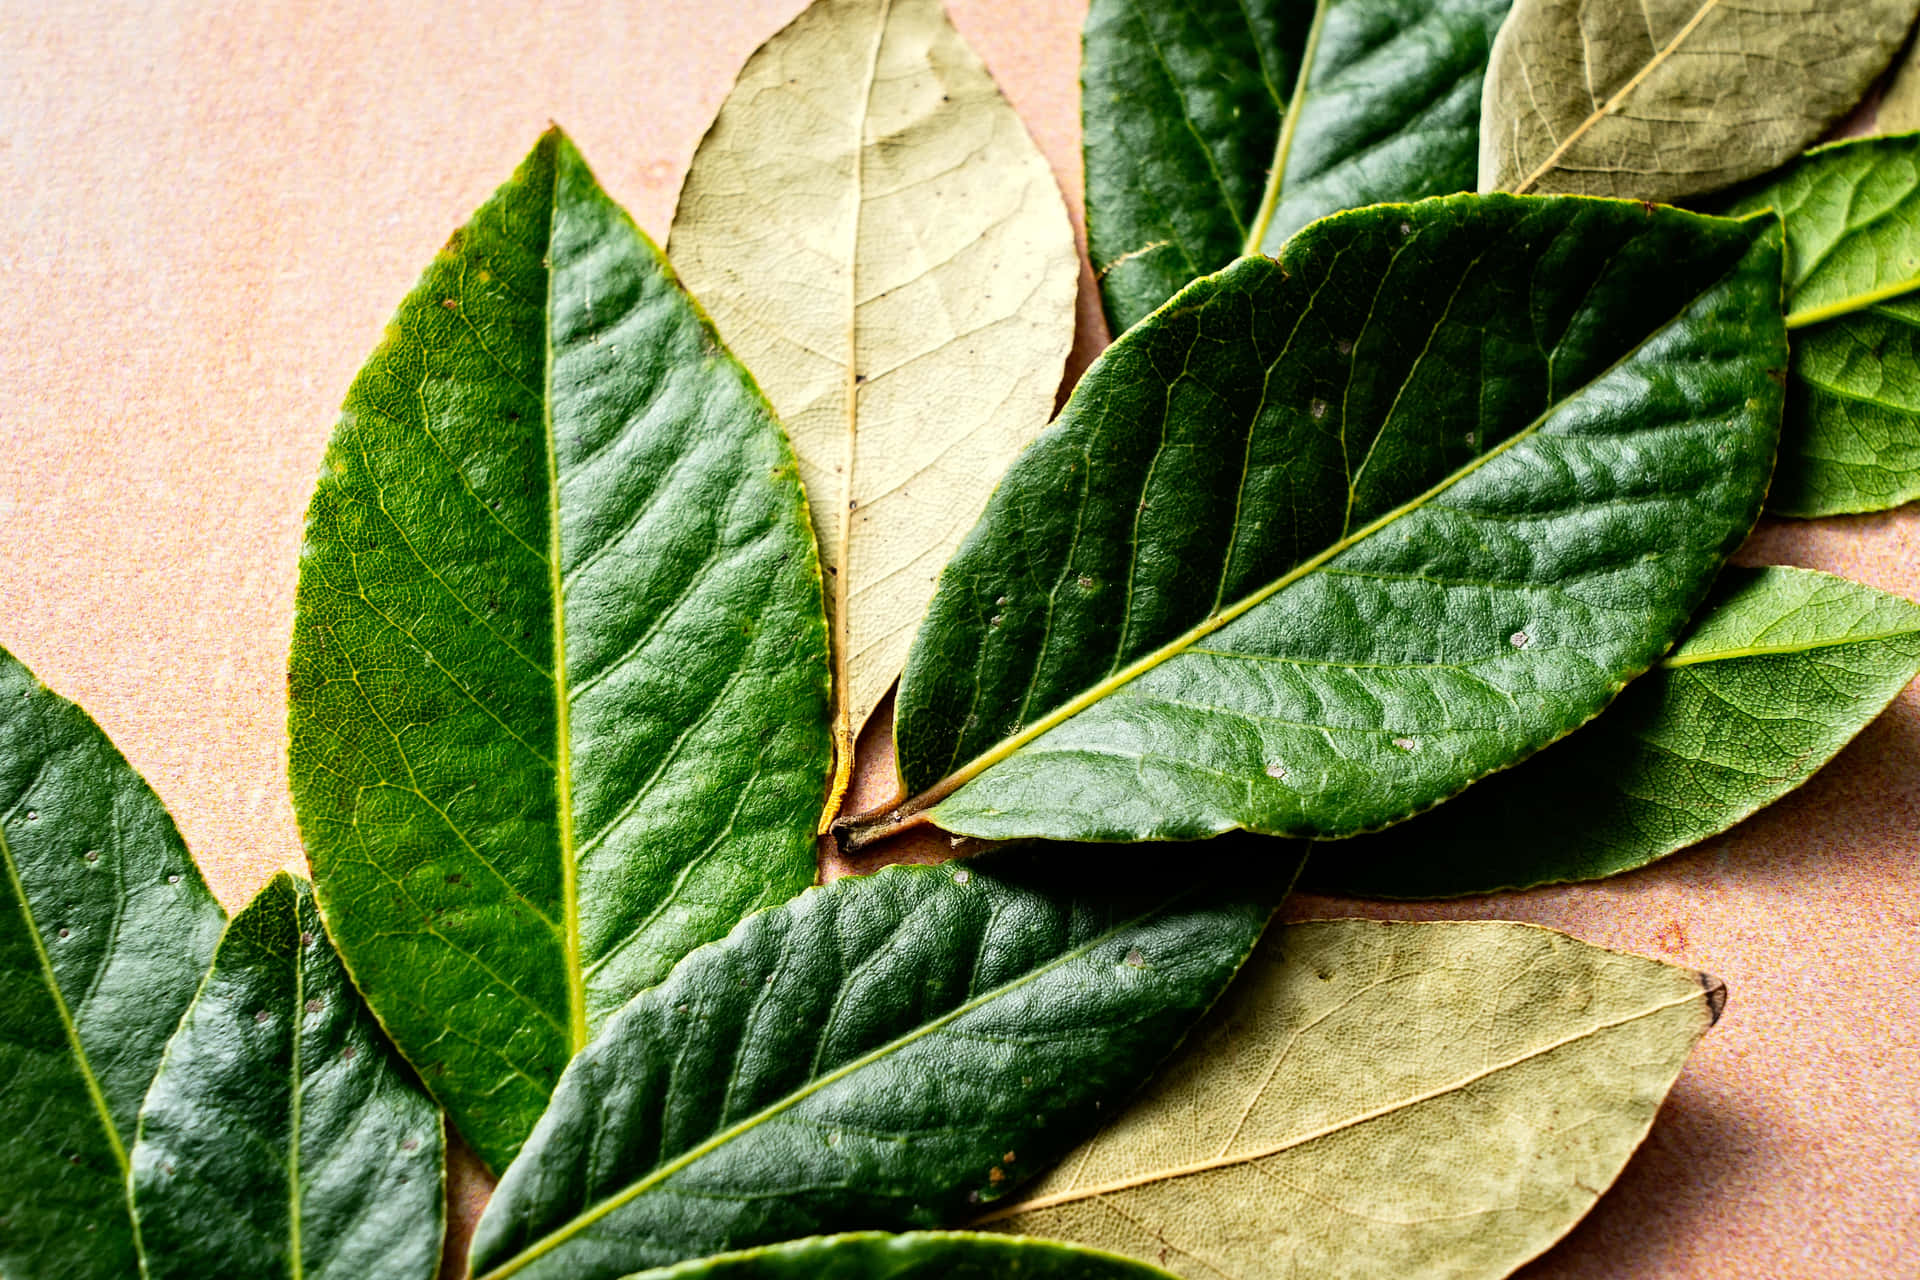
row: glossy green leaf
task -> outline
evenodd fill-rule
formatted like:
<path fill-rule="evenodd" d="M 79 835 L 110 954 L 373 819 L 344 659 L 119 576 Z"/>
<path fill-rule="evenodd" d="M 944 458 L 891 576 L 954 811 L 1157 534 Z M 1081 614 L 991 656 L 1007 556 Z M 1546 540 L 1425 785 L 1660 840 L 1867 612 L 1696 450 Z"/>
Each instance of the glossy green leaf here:
<path fill-rule="evenodd" d="M 692 954 L 664 984 L 635 998 L 570 1065 L 550 1108 L 494 1194 L 475 1232 L 475 1275 L 590 1280 L 817 1232 L 945 1226 L 1004 1193 L 1090 1132 L 1099 1115 L 1137 1087 L 1225 986 L 1254 944 L 1294 869 L 1237 867 L 1220 881 L 1174 886 L 1155 860 L 1100 851 L 1100 857 L 1008 857 L 934 867 L 893 866 L 870 878 L 849 878 L 747 919 L 728 939 Z"/>
<path fill-rule="evenodd" d="M 13 1280 L 122 1280 L 138 1267 L 126 1182 L 138 1111 L 168 1039 L 190 1001 L 213 953 L 224 919 L 161 802 L 81 708 L 51 692 L 11 655 L 0 651 L 0 954 L 0 1126 L 7 1135 L 7 1159 L 0 1163 L 0 1273 Z"/>
<path fill-rule="evenodd" d="M 792 453 L 765 402 L 645 237 L 599 188 L 574 147 L 554 131 L 435 259 L 351 389 L 307 517 L 289 678 L 292 790 L 320 901 L 345 962 L 378 1017 L 485 1161 L 502 1168 L 532 1125 L 567 1059 L 615 1007 L 752 910 L 787 898 L 814 879 L 813 836 L 827 764 L 825 634 L 817 563 Z"/>
<path fill-rule="evenodd" d="M 1780 175 L 1734 202 L 1736 214 L 1775 208 L 1785 221 L 1788 252 L 1788 326 L 1793 332 L 1793 362 L 1780 464 L 1768 507 L 1784 515 L 1813 516 L 1886 509 L 1920 497 L 1920 139 L 1920 137 L 1909 135 L 1849 141 L 1815 149 Z"/>
<path fill-rule="evenodd" d="M 194 1280 L 223 1275 L 325 1280 L 430 1280 L 438 1271 L 444 1223 L 444 1143 L 440 1114 L 393 1053 L 327 940 L 309 885 L 282 871 L 227 927 L 206 980 L 173 1038 L 140 1114 L 138 1143 L 132 1151 L 132 1184 L 147 1280 Z"/>
<path fill-rule="evenodd" d="M 1142 1097 L 1021 1198 L 991 1212 L 985 1222 L 1015 1231 L 1053 1235 L 1148 1258 L 1194 1280 L 1401 1280 L 1412 1277 L 1496 1280 L 1556 1242 L 1589 1210 L 1639 1144 L 1692 1049 L 1724 1008 L 1725 987 L 1707 974 L 1592 946 L 1550 930 L 1514 923 L 1396 923 L 1344 920 L 1307 922 L 1272 931 L 1227 996 Z"/>
<path fill-rule="evenodd" d="M 1131 1259 L 1066 1243 L 966 1232 L 919 1232 L 896 1235 L 866 1232 L 799 1240 L 758 1249 L 741 1251 L 636 1274 L 627 1280 L 1000 1280 L 1004 1277 L 1038 1280 L 1163 1280 L 1167 1273 Z"/>
<path fill-rule="evenodd" d="M 1722 189 L 1785 163 L 1855 107 L 1903 43 L 1920 7 L 1920 0 L 1787 0 L 1762 6 L 1707 0 L 1517 0 L 1499 34 L 1484 85 L 1479 172 L 1480 190 L 1575 193 L 1665 201 Z"/>
<path fill-rule="evenodd" d="M 1467 190 L 1474 186 L 1482 80 L 1492 42 L 1510 0 L 1298 0 L 1094 0 L 1086 22 L 1082 75 L 1089 248 L 1115 333 L 1139 321 L 1194 278 L 1221 268 L 1243 253 L 1274 253 L 1292 233 L 1318 217 L 1350 208 Z"/>
<path fill-rule="evenodd" d="M 1789 568 L 1729 569 L 1679 645 L 1590 726 L 1511 771 L 1488 778 L 1445 806 L 1377 834 L 1320 845 L 1309 863 L 1306 879 L 1319 892 L 1401 898 L 1452 896 L 1603 877 L 1633 869 L 1725 830 L 1799 785 L 1826 763 L 1920 673 L 1920 609 L 1905 600 L 1826 574 Z"/>
<path fill-rule="evenodd" d="M 909 802 L 844 826 L 850 845 L 917 821 L 988 839 L 1134 840 L 1199 837 L 1238 827 L 1275 834 L 1349 835 L 1407 817 L 1579 727 L 1666 650 L 1757 513 L 1772 463 L 1781 403 L 1780 233 L 1777 220 L 1728 221 L 1616 201 L 1461 196 L 1337 215 L 1302 231 L 1275 260 L 1251 258 L 1196 284 L 1102 355 L 1057 421 L 1015 465 L 943 579 L 902 682 L 895 735 Z"/>

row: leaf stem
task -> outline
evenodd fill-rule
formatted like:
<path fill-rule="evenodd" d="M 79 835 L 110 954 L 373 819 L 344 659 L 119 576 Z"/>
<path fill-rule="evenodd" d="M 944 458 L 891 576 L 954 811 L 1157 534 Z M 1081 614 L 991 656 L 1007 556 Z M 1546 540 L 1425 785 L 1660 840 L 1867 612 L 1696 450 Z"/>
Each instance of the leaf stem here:
<path fill-rule="evenodd" d="M 1866 309 L 1878 303 L 1899 297 L 1920 288 L 1920 278 L 1906 278 L 1881 287 L 1843 298 L 1827 305 L 1791 312 L 1786 316 L 1785 325 L 1790 330 L 1806 327 L 1831 319 Z"/>

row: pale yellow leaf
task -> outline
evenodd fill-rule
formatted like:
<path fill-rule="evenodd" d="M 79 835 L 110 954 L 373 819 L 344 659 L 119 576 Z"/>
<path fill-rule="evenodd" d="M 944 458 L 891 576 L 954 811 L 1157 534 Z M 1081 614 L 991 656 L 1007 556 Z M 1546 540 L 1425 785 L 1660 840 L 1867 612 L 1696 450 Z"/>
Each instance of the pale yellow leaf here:
<path fill-rule="evenodd" d="M 759 380 L 794 439 L 826 570 L 842 780 L 850 742 L 896 676 L 942 565 L 974 522 L 1000 473 L 1048 418 L 1073 332 L 1077 259 L 1064 203 L 1045 160 L 975 54 L 965 45 L 936 0 L 819 0 L 754 53 L 697 152 L 682 191 L 671 234 L 669 256 L 735 352 Z"/>
<path fill-rule="evenodd" d="M 1893 77 L 1878 106 L 1873 131 L 1882 134 L 1894 134 L 1920 130 L 1920 45 L 1909 49 L 1906 57 Z"/>
<path fill-rule="evenodd" d="M 1718 1015 L 1725 988 L 1698 972 L 1591 946 L 1551 930 L 1511 923 L 1393 923 L 1345 920 L 1301 923 L 1271 932 L 1226 997 L 1163 1075 L 1113 1123 L 982 1224 L 995 1229 L 1078 1241 L 1152 1260 L 1184 1276 L 1240 1280 L 1503 1276 L 1562 1237 L 1613 1180 L 1646 1132 L 1693 1045 Z"/>
<path fill-rule="evenodd" d="M 1480 190 L 1559 192 L 1668 201 L 1725 187 L 1784 164 L 1856 104 L 1904 41 L 1920 0 L 1517 0 L 1495 41 L 1482 96 Z"/>

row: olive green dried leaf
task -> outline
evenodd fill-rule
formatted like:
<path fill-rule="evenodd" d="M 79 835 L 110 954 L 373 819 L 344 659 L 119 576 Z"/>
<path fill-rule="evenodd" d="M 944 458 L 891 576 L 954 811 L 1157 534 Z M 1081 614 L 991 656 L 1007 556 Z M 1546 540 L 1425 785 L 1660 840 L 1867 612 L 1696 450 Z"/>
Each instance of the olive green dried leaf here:
<path fill-rule="evenodd" d="M 139 1268 L 126 1182 L 141 1100 L 214 952 L 225 915 L 209 891 L 162 803 L 82 709 L 49 690 L 7 652 L 0 650 L 0 932 L 0 1123 L 8 1137 L 8 1159 L 0 1163 L 0 1271 L 11 1280 L 123 1280 Z"/>
<path fill-rule="evenodd" d="M 1446 897 L 1605 877 L 1634 869 L 1729 828 L 1806 781 L 1882 711 L 1920 671 L 1920 606 L 1844 579 L 1803 569 L 1728 569 L 1674 651 L 1586 728 L 1514 769 L 1483 780 L 1449 803 L 1382 832 L 1317 846 L 1303 876 L 1315 892 L 1394 898 Z"/>
<path fill-rule="evenodd" d="M 174 1035 L 141 1112 L 138 1143 L 132 1151 L 132 1185 L 141 1238 L 144 1280 L 195 1280 L 230 1275 L 293 1280 L 432 1280 L 439 1268 L 445 1213 L 445 1151 L 441 1115 L 398 1059 L 350 982 L 324 930 L 309 884 L 282 871 L 229 924 L 200 992 Z"/>
<path fill-rule="evenodd" d="M 501 1169 L 534 1123 L 567 1060 L 614 1009 L 752 910 L 786 899 L 815 879 L 814 834 L 827 765 L 825 630 L 819 572 L 793 455 L 765 401 L 644 235 L 596 183 L 577 150 L 555 130 L 436 257 L 351 389 L 307 516 L 289 676 L 292 793 L 319 900 L 346 965 L 382 1023 L 484 1161 Z"/>
<path fill-rule="evenodd" d="M 1138 1101 L 1013 1203 L 994 1209 L 980 1225 L 1077 1241 L 1148 1259 L 1195 1280 L 1444 1276 L 1465 1280 L 1503 1276 L 1565 1235 L 1610 1184 L 1644 1137 L 1694 1044 L 1719 1015 L 1725 988 L 1705 974 L 1588 945 L 1551 930 L 1513 923 L 1391 923 L 1341 919 L 1274 929 L 1194 1038 Z"/>
<path fill-rule="evenodd" d="M 1074 330 L 1078 258 L 1064 202 L 1043 155 L 937 0 L 817 0 L 752 55 L 696 153 L 680 196 L 668 248 L 675 266 L 763 387 L 793 437 L 827 574 L 838 764 L 826 816 L 837 807 L 860 729 L 896 679 L 938 573 L 981 509 L 997 476 L 1049 418 Z"/>
<path fill-rule="evenodd" d="M 1666 201 L 1725 188 L 1784 164 L 1857 104 L 1903 43 L 1920 6 L 1915 0 L 1778 0 L 1765 4 L 1737 4 L 1714 0 L 1517 0 L 1495 43 L 1481 110 L 1479 190 L 1558 192 Z"/>
<path fill-rule="evenodd" d="M 1878 105 L 1874 121 L 1875 131 L 1885 134 L 1896 134 L 1920 129 L 1920 46 L 1911 45 L 1884 92 Z"/>

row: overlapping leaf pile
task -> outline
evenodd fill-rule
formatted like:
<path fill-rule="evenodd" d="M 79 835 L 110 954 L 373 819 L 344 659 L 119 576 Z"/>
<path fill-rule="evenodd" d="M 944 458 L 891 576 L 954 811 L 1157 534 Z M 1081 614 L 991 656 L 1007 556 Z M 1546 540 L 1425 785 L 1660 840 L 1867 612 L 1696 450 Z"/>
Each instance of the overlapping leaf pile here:
<path fill-rule="evenodd" d="M 1759 517 L 1883 509 L 1920 492 L 1920 135 L 1839 142 L 1792 158 L 1865 94 L 1907 35 L 1916 0 L 1859 0 L 1774 13 L 1660 2 L 1610 15 L 1559 0 L 1094 0 L 1084 47 L 1089 246 L 1117 339 L 1046 425 L 1074 321 L 1072 232 L 1043 158 L 935 0 L 818 0 L 752 57 L 694 160 L 672 229 L 673 268 L 554 130 L 436 257 L 349 393 L 307 518 L 289 677 L 292 790 L 315 883 L 281 875 L 226 924 L 157 800 L 86 717 L 0 654 L 2 1118 L 19 1153 L 0 1175 L 0 1268 L 9 1276 L 432 1276 L 442 1262 L 446 1119 L 500 1178 L 464 1264 L 477 1277 L 1053 1277 L 1506 1274 L 1563 1236 L 1619 1172 L 1726 995 L 1712 978 L 1522 925 L 1266 924 L 1301 870 L 1316 887 L 1399 898 L 1468 893 L 1623 873 L 1725 829 L 1810 777 L 1920 672 L 1920 608 L 1823 573 L 1722 566 Z M 918 826 L 1016 847 L 815 886 L 816 830 L 854 850 Z M 857 739 L 897 677 L 893 803 L 841 815 Z M 1892 120 L 1920 96 L 1903 70 L 1886 98 Z"/>

